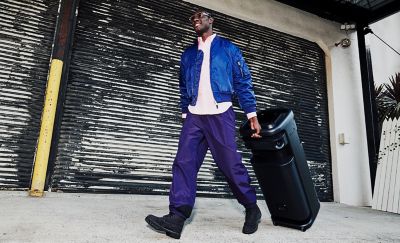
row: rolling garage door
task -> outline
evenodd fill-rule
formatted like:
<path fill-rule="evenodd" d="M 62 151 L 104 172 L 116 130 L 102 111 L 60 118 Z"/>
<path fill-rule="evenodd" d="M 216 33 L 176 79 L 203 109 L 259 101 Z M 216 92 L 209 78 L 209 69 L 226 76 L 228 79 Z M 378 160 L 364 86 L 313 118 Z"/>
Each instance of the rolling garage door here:
<path fill-rule="evenodd" d="M 181 1 L 130 1 L 80 0 L 79 11 L 63 114 L 50 189 L 71 192 L 107 192 L 167 194 L 171 180 L 171 167 L 176 151 L 181 125 L 178 88 L 179 59 L 184 48 L 192 43 L 195 37 L 187 18 L 197 6 Z M 215 32 L 229 38 L 240 47 L 251 70 L 259 109 L 275 107 L 287 107 L 293 109 L 319 197 L 322 201 L 332 201 L 332 191 L 328 117 L 324 54 L 317 44 L 219 13 L 215 13 Z M 223 177 L 208 154 L 198 176 L 198 194 L 207 196 L 230 197 L 230 191 Z M 248 162 L 250 154 L 238 138 L 239 148 L 255 184 L 256 180 Z M 246 117 L 236 106 L 238 126 Z"/>
<path fill-rule="evenodd" d="M 59 1 L 55 0 L 1 0 L 0 5 L 0 189 L 27 189 L 29 186 L 36 143 L 39 134 L 40 118 L 42 110 L 54 32 Z"/>

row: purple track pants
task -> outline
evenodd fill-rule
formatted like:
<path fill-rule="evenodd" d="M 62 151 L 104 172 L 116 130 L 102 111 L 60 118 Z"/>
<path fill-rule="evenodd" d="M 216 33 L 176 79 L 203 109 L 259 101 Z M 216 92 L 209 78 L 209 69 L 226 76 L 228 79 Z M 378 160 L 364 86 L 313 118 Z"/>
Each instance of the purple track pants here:
<path fill-rule="evenodd" d="M 250 178 L 246 169 L 242 162 L 242 157 L 237 151 L 237 146 L 235 140 L 235 114 L 231 106 L 227 111 L 221 114 L 213 115 L 197 115 L 188 113 L 181 132 L 177 153 L 172 168 L 173 177 L 169 197 L 170 204 L 169 207 L 171 212 L 186 218 L 190 217 L 191 212 L 195 202 L 197 175 L 208 149 L 210 149 L 213 158 L 218 167 L 224 175 L 234 195 L 237 199 L 239 203 L 246 207 L 250 207 L 256 204 L 256 195 L 255 190 L 250 184 Z"/>

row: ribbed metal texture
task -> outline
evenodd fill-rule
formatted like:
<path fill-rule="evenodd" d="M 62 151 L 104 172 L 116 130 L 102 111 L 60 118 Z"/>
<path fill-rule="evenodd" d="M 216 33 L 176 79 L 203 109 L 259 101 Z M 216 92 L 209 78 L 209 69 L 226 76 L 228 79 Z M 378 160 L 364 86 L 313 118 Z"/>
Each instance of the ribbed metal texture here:
<path fill-rule="evenodd" d="M 49 63 L 58 7 L 58 0 L 39 0 L 35 1 L 23 0 L 1 0 L 0 5 L 0 189 L 25 189 L 29 187 L 35 149 L 39 132 L 40 120 L 44 98 Z"/>
<path fill-rule="evenodd" d="M 334 0 L 343 4 L 351 4 L 371 10 L 375 10 L 380 8 L 396 0 Z"/>
<path fill-rule="evenodd" d="M 168 194 L 171 178 L 171 167 L 177 148 L 181 125 L 179 102 L 178 76 L 180 56 L 185 47 L 193 42 L 195 35 L 187 19 L 197 6 L 179 1 L 117 1 L 81 0 L 80 4 L 70 71 L 54 174 L 52 178 L 52 189 L 65 191 L 145 193 Z M 332 192 L 324 54 L 318 46 L 314 43 L 222 14 L 215 12 L 215 29 L 218 34 L 228 37 L 241 48 L 252 72 L 259 109 L 282 106 L 293 108 L 320 200 L 332 201 Z M 198 195 L 230 197 L 230 189 L 208 153 L 198 176 Z M 256 186 L 256 179 L 249 163 L 250 154 L 238 136 L 239 149 L 243 154 L 243 158 Z M 245 119 L 244 113 L 236 107 L 238 127 Z"/>

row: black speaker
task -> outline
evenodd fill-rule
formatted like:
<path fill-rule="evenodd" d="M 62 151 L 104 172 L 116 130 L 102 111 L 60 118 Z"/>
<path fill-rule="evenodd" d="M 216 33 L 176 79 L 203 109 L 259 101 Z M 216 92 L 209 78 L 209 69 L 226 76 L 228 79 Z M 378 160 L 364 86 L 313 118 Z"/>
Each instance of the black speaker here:
<path fill-rule="evenodd" d="M 262 128 L 261 133 L 262 138 L 250 138 L 253 132 L 250 128 L 250 124 L 248 120 L 241 126 L 240 133 L 244 141 L 247 148 L 251 149 L 252 153 L 251 163 L 262 191 L 270 213 L 273 224 L 298 229 L 304 231 L 311 227 L 319 211 L 320 205 L 310 173 L 307 163 L 303 147 L 299 138 L 293 112 L 288 109 L 269 109 L 257 112 L 257 117 Z"/>

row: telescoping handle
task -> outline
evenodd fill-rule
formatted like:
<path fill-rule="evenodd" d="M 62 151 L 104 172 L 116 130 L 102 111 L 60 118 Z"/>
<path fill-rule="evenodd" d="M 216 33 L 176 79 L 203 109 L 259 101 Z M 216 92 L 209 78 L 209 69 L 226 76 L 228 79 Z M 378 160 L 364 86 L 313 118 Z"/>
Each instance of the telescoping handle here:
<path fill-rule="evenodd" d="M 289 121 L 293 118 L 293 112 L 288 109 L 269 109 L 267 110 L 258 111 L 257 114 L 258 120 L 261 126 L 261 130 L 260 135 L 263 136 L 273 136 L 273 135 L 281 132 Z M 251 135 L 257 131 L 250 129 L 250 122 L 251 121 L 247 120 L 240 129 L 240 134 L 244 139 L 251 138 Z"/>

